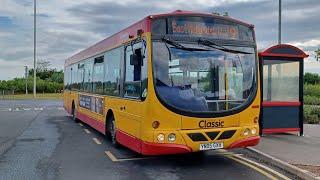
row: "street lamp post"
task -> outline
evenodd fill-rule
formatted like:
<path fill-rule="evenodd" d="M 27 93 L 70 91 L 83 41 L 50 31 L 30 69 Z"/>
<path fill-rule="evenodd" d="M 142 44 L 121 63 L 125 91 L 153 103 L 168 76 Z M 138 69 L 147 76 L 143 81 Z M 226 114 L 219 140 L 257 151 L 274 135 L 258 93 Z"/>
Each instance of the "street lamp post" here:
<path fill-rule="evenodd" d="M 28 92 L 28 82 L 27 84 L 28 80 L 28 66 L 24 66 L 25 68 L 25 93 L 27 96 Z"/>
<path fill-rule="evenodd" d="M 281 15 L 282 11 L 281 13 L 282 9 L 282 4 L 281 0 L 279 0 L 279 8 L 278 23 L 278 44 L 281 44 L 281 27 L 282 23 L 281 25 L 281 20 L 282 16 L 281 18 L 282 14 Z"/>
<path fill-rule="evenodd" d="M 35 100 L 36 96 L 36 0 L 34 0 L 34 66 L 33 73 L 34 77 L 33 90 L 33 97 Z"/>

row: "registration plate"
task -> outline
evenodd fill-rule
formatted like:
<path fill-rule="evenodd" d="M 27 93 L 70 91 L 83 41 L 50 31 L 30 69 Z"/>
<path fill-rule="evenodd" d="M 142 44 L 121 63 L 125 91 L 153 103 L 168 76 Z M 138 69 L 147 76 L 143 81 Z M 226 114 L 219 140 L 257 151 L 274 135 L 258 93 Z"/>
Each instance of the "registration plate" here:
<path fill-rule="evenodd" d="M 218 149 L 222 149 L 223 147 L 223 142 L 213 142 L 215 143 L 210 143 L 200 144 L 200 150 L 207 150 Z"/>

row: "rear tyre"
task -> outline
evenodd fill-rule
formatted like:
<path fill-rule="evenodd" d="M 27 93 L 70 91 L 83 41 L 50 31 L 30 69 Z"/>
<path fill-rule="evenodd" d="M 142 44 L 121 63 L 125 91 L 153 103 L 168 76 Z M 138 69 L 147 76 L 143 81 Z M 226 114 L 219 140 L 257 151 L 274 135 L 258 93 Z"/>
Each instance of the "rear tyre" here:
<path fill-rule="evenodd" d="M 112 115 L 109 119 L 109 124 L 108 128 L 111 140 L 112 143 L 114 147 L 119 147 L 119 143 L 117 142 L 116 135 L 116 127 L 115 120 L 113 116 Z"/>

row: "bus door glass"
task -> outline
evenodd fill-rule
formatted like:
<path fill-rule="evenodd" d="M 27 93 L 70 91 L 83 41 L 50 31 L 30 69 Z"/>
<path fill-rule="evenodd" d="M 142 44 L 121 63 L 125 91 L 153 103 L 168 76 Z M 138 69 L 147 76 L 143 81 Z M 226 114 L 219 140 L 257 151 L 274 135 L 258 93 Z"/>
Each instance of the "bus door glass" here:
<path fill-rule="evenodd" d="M 139 130 L 140 126 L 140 122 L 143 117 L 142 113 L 145 105 L 144 100 L 147 95 L 147 61 L 145 49 L 145 42 L 140 42 L 130 45 L 125 48 L 124 78 L 123 91 L 123 96 L 125 99 L 121 108 L 120 107 L 121 117 L 122 115 L 119 125 L 125 131 L 136 137 L 140 136 Z"/>

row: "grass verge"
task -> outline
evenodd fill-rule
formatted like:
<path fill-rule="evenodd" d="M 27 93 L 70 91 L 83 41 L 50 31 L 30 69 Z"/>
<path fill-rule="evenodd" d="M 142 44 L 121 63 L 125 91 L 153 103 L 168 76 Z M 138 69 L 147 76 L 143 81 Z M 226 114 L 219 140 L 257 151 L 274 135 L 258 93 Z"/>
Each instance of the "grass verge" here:
<path fill-rule="evenodd" d="M 36 95 L 36 99 L 47 100 L 62 100 L 63 98 L 63 94 L 61 93 L 40 93 Z M 27 94 L 29 95 L 23 94 L 18 94 L 16 95 L 0 95 L 0 100 L 24 100 L 33 99 L 33 94 Z"/>

